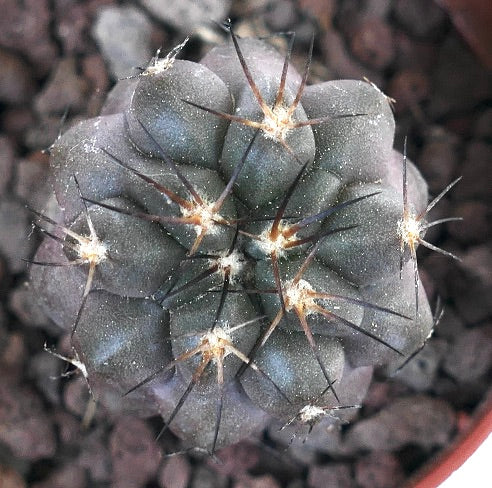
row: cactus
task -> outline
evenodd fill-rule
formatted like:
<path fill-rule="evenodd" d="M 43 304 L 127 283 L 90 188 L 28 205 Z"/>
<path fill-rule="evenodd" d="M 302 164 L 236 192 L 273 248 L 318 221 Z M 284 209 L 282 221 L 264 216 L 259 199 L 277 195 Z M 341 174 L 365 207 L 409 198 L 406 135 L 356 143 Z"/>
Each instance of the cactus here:
<path fill-rule="evenodd" d="M 418 293 L 419 280 L 414 253 L 426 230 L 427 185 L 414 165 L 393 149 L 394 121 L 389 101 L 371 82 L 343 80 L 307 85 L 310 53 L 302 76 L 289 63 L 292 41 L 285 57 L 261 40 L 237 38 L 231 31 L 231 43 L 213 48 L 199 63 L 176 59 L 177 49 L 165 58 L 156 59 L 137 77 L 120 81 L 109 95 L 99 117 L 83 121 L 65 132 L 51 147 L 51 167 L 59 215 L 38 213 L 38 225 L 46 235 L 32 263 L 31 283 L 51 319 L 71 333 L 74 348 L 95 397 L 113 411 L 125 411 L 144 416 L 159 413 L 168 427 L 189 447 L 212 451 L 260 430 L 272 416 L 289 423 L 295 419 L 309 424 L 336 411 L 352 412 L 363 400 L 375 366 L 400 364 L 424 342 L 433 325 L 426 294 Z M 408 218 L 417 216 L 420 222 L 409 239 Z"/>

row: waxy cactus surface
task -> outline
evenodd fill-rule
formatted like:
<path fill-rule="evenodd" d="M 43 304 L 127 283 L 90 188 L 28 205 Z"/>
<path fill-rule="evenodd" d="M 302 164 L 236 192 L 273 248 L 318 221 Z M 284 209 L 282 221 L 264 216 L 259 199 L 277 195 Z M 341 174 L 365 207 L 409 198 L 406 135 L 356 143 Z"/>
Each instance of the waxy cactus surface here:
<path fill-rule="evenodd" d="M 433 325 L 425 293 L 415 294 L 419 286 L 408 246 L 402 241 L 403 193 L 408 214 L 426 212 L 427 185 L 410 161 L 406 166 L 406 185 L 402 185 L 403 156 L 392 148 L 395 126 L 389 100 L 373 85 L 364 81 L 344 80 L 307 85 L 308 66 L 301 76 L 280 53 L 263 41 L 232 36 L 232 42 L 212 49 L 199 64 L 170 56 L 156 60 L 136 78 L 120 81 L 110 94 L 100 116 L 79 123 L 64 133 L 51 148 L 51 165 L 58 212 L 37 215 L 46 235 L 31 269 L 31 282 L 50 318 L 72 334 L 73 345 L 97 400 L 116 411 L 125 410 L 140 415 L 162 414 L 165 424 L 189 446 L 211 451 L 259 431 L 272 416 L 281 420 L 302 419 L 301 413 L 337 411 L 362 402 L 375 366 L 400 364 L 423 344 Z"/>

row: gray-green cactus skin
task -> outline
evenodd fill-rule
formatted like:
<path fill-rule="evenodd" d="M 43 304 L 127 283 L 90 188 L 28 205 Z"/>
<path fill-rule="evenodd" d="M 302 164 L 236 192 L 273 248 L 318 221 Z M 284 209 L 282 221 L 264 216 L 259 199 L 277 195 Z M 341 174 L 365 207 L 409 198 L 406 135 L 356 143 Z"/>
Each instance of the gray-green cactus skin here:
<path fill-rule="evenodd" d="M 375 366 L 399 364 L 424 342 L 433 325 L 425 293 L 420 293 L 416 312 L 413 264 L 407 251 L 400 270 L 401 238 L 397 231 L 402 214 L 402 155 L 393 149 L 394 119 L 386 96 L 370 83 L 351 80 L 331 81 L 302 87 L 303 78 L 289 65 L 279 107 L 295 106 L 289 119 L 295 125 L 277 136 L 258 126 L 267 118 L 260 104 L 274 108 L 285 59 L 264 41 L 235 38 L 253 83 L 248 80 L 233 43 L 213 48 L 200 63 L 174 59 L 158 60 L 137 78 L 119 81 L 109 96 L 100 116 L 81 122 L 65 132 L 51 148 L 51 166 L 60 224 L 51 229 L 60 239 L 44 238 L 34 261 L 72 266 L 32 266 L 31 282 L 45 310 L 56 323 L 69 332 L 78 320 L 72 341 L 96 398 L 109 408 L 145 416 L 160 414 L 187 446 L 209 449 L 233 443 L 261 429 L 271 417 L 286 421 L 311 402 L 321 405 L 352 405 L 362 403 Z M 90 261 L 81 264 L 76 247 L 65 244 L 70 237 L 63 228 L 82 236 L 90 236 L 89 219 L 106 254 L 96 265 L 90 291 L 82 302 Z M 427 204 L 427 185 L 411 162 L 407 163 L 408 201 L 414 212 L 422 212 Z M 207 333 L 225 334 L 230 347 L 220 352 L 203 344 Z M 272 227 L 280 235 L 297 223 L 303 223 L 293 234 L 274 242 Z M 224 195 L 219 211 L 206 215 L 198 210 L 209 209 Z M 220 113 L 252 121 L 231 120 Z"/>

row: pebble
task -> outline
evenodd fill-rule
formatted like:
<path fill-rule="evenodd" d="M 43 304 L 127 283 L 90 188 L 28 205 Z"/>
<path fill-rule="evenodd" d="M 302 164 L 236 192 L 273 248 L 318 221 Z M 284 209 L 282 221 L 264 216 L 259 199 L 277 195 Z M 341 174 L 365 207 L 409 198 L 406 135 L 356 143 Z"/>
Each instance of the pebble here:
<path fill-rule="evenodd" d="M 395 56 L 393 66 L 397 71 L 408 69 L 414 71 L 421 71 L 428 75 L 432 72 L 436 62 L 438 51 L 435 44 L 429 41 L 416 39 L 407 35 L 406 33 L 400 30 L 395 30 L 393 36 L 395 43 Z"/>
<path fill-rule="evenodd" d="M 478 200 L 490 203 L 492 202 L 492 178 L 484 178 L 484 175 L 489 175 L 490 165 L 490 161 L 492 161 L 492 144 L 480 141 L 472 141 L 467 146 L 465 156 L 460 173 L 463 177 L 459 184 L 453 189 L 453 197 L 460 200 Z"/>
<path fill-rule="evenodd" d="M 74 464 L 67 464 L 58 468 L 45 480 L 41 482 L 31 484 L 32 488 L 86 488 L 86 479 L 85 470 L 81 467 Z"/>
<path fill-rule="evenodd" d="M 56 439 L 51 417 L 46 412 L 39 397 L 32 389 L 7 382 L 4 377 L 0 385 L 0 441 L 7 445 L 14 455 L 22 459 L 33 461 L 51 457 L 56 453 Z"/>
<path fill-rule="evenodd" d="M 21 2 L 17 0 L 2 0 L 2 14 L 0 18 L 0 45 L 21 53 L 31 61 L 35 76 L 40 77 L 47 75 L 57 58 L 57 49 L 51 37 L 50 30 L 50 25 L 52 21 L 50 0 L 25 0 Z"/>
<path fill-rule="evenodd" d="M 394 47 L 394 42 L 391 29 L 386 23 L 379 19 L 373 18 L 369 19 L 365 19 L 356 26 L 351 38 L 351 49 L 354 55 L 365 65 L 376 70 L 383 70 L 390 64 L 395 54 Z"/>
<path fill-rule="evenodd" d="M 65 385 L 63 393 L 64 404 L 68 411 L 79 417 L 83 417 L 90 399 L 90 392 L 86 381 L 82 374 L 78 374 Z M 64 361 L 59 359 L 59 362 L 63 365 Z"/>
<path fill-rule="evenodd" d="M 470 245 L 482 243 L 489 241 L 492 236 L 492 210 L 488 205 L 482 202 L 472 201 L 459 203 L 453 210 L 452 215 L 460 216 L 464 220 L 456 222 L 450 222 L 447 227 L 450 236 L 464 245 Z"/>
<path fill-rule="evenodd" d="M 0 475 L 1 485 L 0 483 L 1 488 L 26 488 L 26 484 L 21 475 L 11 467 L 0 464 Z"/>
<path fill-rule="evenodd" d="M 483 111 L 478 117 L 475 123 L 474 130 L 474 136 L 478 138 L 488 139 L 490 143 L 492 139 L 492 107 Z"/>
<path fill-rule="evenodd" d="M 336 12 L 336 0 L 300 0 L 298 3 L 300 8 L 318 22 L 323 29 L 327 30 L 331 28 L 333 18 Z"/>
<path fill-rule="evenodd" d="M 0 115 L 0 125 L 5 133 L 14 140 L 21 142 L 23 140 L 25 132 L 36 123 L 31 107 L 24 107 L 20 106 L 18 107 L 6 107 Z"/>
<path fill-rule="evenodd" d="M 447 350 L 447 342 L 442 339 L 437 339 L 431 338 L 422 350 L 407 364 L 399 371 L 395 374 L 395 379 L 403 383 L 416 391 L 422 392 L 430 390 L 436 378 L 441 361 Z"/>
<path fill-rule="evenodd" d="M 47 182 L 48 178 L 48 162 L 49 158 L 47 154 L 37 152 L 25 159 L 18 160 L 16 167 L 16 178 L 14 190 L 15 194 L 23 199 L 31 208 L 40 210 L 43 209 L 50 193 L 51 189 Z"/>
<path fill-rule="evenodd" d="M 445 371 L 458 381 L 463 383 L 476 381 L 485 376 L 489 370 L 492 364 L 492 326 L 490 325 L 475 328 L 465 331 L 457 337 L 456 341 L 451 347 L 449 352 L 443 365 Z"/>
<path fill-rule="evenodd" d="M 85 52 L 89 49 L 90 45 L 86 32 L 90 26 L 90 18 L 86 2 L 77 3 L 72 0 L 57 0 L 54 2 L 55 22 L 55 26 L 57 38 L 61 43 L 63 47 L 63 51 L 65 55 L 74 53 Z"/>
<path fill-rule="evenodd" d="M 29 358 L 28 367 L 29 377 L 32 378 L 39 391 L 41 391 L 46 399 L 54 405 L 58 405 L 60 400 L 59 381 L 63 366 L 60 364 L 60 360 L 45 351 L 42 351 Z"/>
<path fill-rule="evenodd" d="M 60 114 L 55 116 L 43 116 L 38 121 L 38 122 L 30 126 L 23 135 L 23 142 L 28 149 L 32 151 L 47 150 L 52 145 L 59 135 L 62 124 L 62 117 Z"/>
<path fill-rule="evenodd" d="M 142 11 L 132 6 L 110 6 L 101 9 L 98 13 L 92 31 L 94 37 L 104 57 L 108 63 L 111 74 L 116 79 L 134 75 L 138 73 L 137 67 L 146 65 L 153 55 L 150 42 L 151 23 Z M 179 5 L 174 3 L 159 3 L 166 9 L 172 9 L 170 5 Z"/>
<path fill-rule="evenodd" d="M 405 69 L 397 72 L 390 81 L 388 85 L 387 92 L 388 96 L 396 100 L 395 109 L 396 113 L 401 113 L 415 107 L 428 98 L 430 90 L 430 83 L 427 76 L 422 71 Z"/>
<path fill-rule="evenodd" d="M 346 440 L 347 447 L 352 450 L 369 449 L 387 451 L 394 451 L 408 445 L 415 444 L 427 449 L 445 445 L 449 442 L 454 430 L 456 420 L 454 411 L 446 402 L 423 395 L 417 395 L 399 399 L 387 406 L 370 418 L 361 420 L 352 426 L 347 433 Z"/>
<path fill-rule="evenodd" d="M 272 475 L 264 475 L 256 477 L 249 477 L 246 479 L 238 481 L 233 485 L 233 488 L 281 488 L 280 484 L 275 479 Z"/>
<path fill-rule="evenodd" d="M 109 450 L 105 443 L 107 434 L 105 429 L 101 427 L 90 431 L 88 435 L 85 435 L 80 444 L 80 453 L 76 463 L 86 469 L 90 474 L 91 479 L 95 482 L 100 483 L 109 483 L 111 479 L 112 473 L 111 458 Z"/>
<path fill-rule="evenodd" d="M 137 488 L 142 487 L 156 475 L 158 470 L 161 458 L 161 451 L 154 438 L 154 435 L 144 421 L 133 417 L 121 417 L 117 421 L 113 430 L 110 435 L 109 444 L 113 468 L 113 473 L 112 486 L 116 488 Z"/>
<path fill-rule="evenodd" d="M 473 54 L 456 34 L 450 34 L 442 45 L 433 77 L 433 89 L 430 99 L 429 111 L 432 118 L 438 118 L 456 112 L 473 110 L 476 105 L 491 97 L 492 75 L 485 72 L 476 61 Z"/>
<path fill-rule="evenodd" d="M 21 259 L 28 259 L 32 254 L 34 250 L 34 240 L 30 238 L 30 216 L 28 210 L 21 204 L 11 199 L 3 198 L 0 202 L 0 228 L 2 231 L 2 239 L 0 239 L 0 252 L 6 260 L 9 270 L 13 273 L 18 273 L 26 270 L 26 263 Z"/>
<path fill-rule="evenodd" d="M 89 88 L 87 81 L 77 73 L 77 67 L 75 57 L 67 57 L 60 60 L 58 64 L 52 73 L 43 89 L 39 92 L 34 101 L 34 107 L 39 114 L 48 115 L 53 115 L 55 114 L 62 115 L 68 108 L 71 114 L 80 112 L 84 109 Z"/>
<path fill-rule="evenodd" d="M 457 311 L 464 319 L 467 324 L 474 324 L 486 319 L 492 315 L 492 301 L 484 298 L 492 296 L 492 249 L 488 243 L 471 247 L 464 253 L 460 255 L 462 260 L 453 268 L 449 281 L 449 286 L 452 293 L 455 298 Z"/>
<path fill-rule="evenodd" d="M 160 470 L 158 479 L 160 488 L 187 488 L 191 475 L 191 466 L 188 460 L 185 456 L 174 456 L 165 460 Z"/>
<path fill-rule="evenodd" d="M 84 76 L 90 83 L 90 95 L 87 107 L 87 114 L 92 117 L 98 115 L 104 102 L 110 83 L 108 72 L 107 72 L 103 58 L 97 54 L 92 54 L 83 58 L 81 62 L 82 70 Z"/>
<path fill-rule="evenodd" d="M 72 446 L 78 444 L 82 436 L 80 420 L 71 414 L 70 414 L 64 410 L 57 409 L 53 414 L 53 418 L 56 425 L 59 440 L 63 447 Z"/>
<path fill-rule="evenodd" d="M 191 483 L 190 488 L 226 488 L 228 484 L 228 478 L 225 476 L 219 475 L 208 468 L 202 465 L 198 465 L 195 469 L 193 473 L 193 478 Z"/>
<path fill-rule="evenodd" d="M 460 146 L 458 137 L 439 126 L 435 126 L 429 130 L 423 147 L 419 154 L 417 161 L 418 167 L 422 172 L 429 186 L 430 193 L 437 195 L 455 178 L 460 158 Z M 456 189 L 452 189 L 454 193 Z"/>
<path fill-rule="evenodd" d="M 192 0 L 181 0 L 178 2 L 164 2 L 161 0 L 141 0 L 142 5 L 160 20 L 171 25 L 185 34 L 188 35 L 195 31 L 205 28 L 206 29 L 213 27 L 214 22 L 220 22 L 226 20 L 230 8 L 231 0 L 203 0 L 199 2 Z"/>
<path fill-rule="evenodd" d="M 347 51 L 343 38 L 337 31 L 330 29 L 322 37 L 320 46 L 322 50 L 325 61 L 330 68 L 335 72 L 337 78 L 358 79 L 362 79 L 365 77 L 380 87 L 382 86 L 382 76 L 376 71 L 364 66 L 353 59 Z"/>
<path fill-rule="evenodd" d="M 22 283 L 21 285 L 9 293 L 9 309 L 15 314 L 17 318 L 24 325 L 28 327 L 42 327 L 47 329 L 51 333 L 55 335 L 60 335 L 60 329 L 49 320 L 45 314 L 42 308 L 38 305 L 37 300 L 32 291 L 28 283 Z"/>
<path fill-rule="evenodd" d="M 23 335 L 19 332 L 15 332 L 8 333 L 5 329 L 2 334 L 3 338 L 0 347 L 0 366 L 4 373 L 11 378 L 21 379 L 24 373 L 24 367 L 27 355 L 27 349 Z"/>
<path fill-rule="evenodd" d="M 394 381 L 399 379 L 396 376 L 394 380 L 386 381 L 380 381 L 374 380 L 369 387 L 366 397 L 364 400 L 364 409 L 365 415 L 370 416 L 377 412 L 389 404 L 396 398 L 407 395 L 410 393 L 409 387 L 397 381 Z"/>
<path fill-rule="evenodd" d="M 2 68 L 0 71 L 0 101 L 8 105 L 22 104 L 30 101 L 35 89 L 35 84 L 28 66 L 18 57 L 0 48 L 0 65 Z"/>
<path fill-rule="evenodd" d="M 358 488 L 398 488 L 402 486 L 404 481 L 404 473 L 396 457 L 390 453 L 378 451 L 374 451 L 369 454 L 357 460 L 355 464 L 355 476 Z"/>
<path fill-rule="evenodd" d="M 7 136 L 0 135 L 0 198 L 11 188 L 9 188 L 11 180 L 15 155 L 13 146 L 11 142 Z"/>
<path fill-rule="evenodd" d="M 345 488 L 355 488 L 355 483 L 352 476 L 350 466 L 348 463 L 329 463 L 331 464 L 321 466 L 317 465 L 312 466 L 309 470 L 307 483 L 310 488 L 324 488 L 328 487 Z"/>
<path fill-rule="evenodd" d="M 298 21 L 298 15 L 294 3 L 287 0 L 272 0 L 269 4 L 264 15 L 264 19 L 267 25 L 271 30 L 273 32 L 280 32 L 289 31 Z"/>
<path fill-rule="evenodd" d="M 238 476 L 254 468 L 259 462 L 261 455 L 259 448 L 245 441 L 233 445 L 225 447 L 218 452 L 217 455 L 221 462 L 217 463 L 210 459 L 208 465 L 213 469 L 219 473 L 226 476 Z"/>
<path fill-rule="evenodd" d="M 399 24 L 403 26 L 411 35 L 420 38 L 435 38 L 442 34 L 446 26 L 447 20 L 445 12 L 436 3 L 425 0 L 395 0 L 394 5 L 393 12 Z"/>

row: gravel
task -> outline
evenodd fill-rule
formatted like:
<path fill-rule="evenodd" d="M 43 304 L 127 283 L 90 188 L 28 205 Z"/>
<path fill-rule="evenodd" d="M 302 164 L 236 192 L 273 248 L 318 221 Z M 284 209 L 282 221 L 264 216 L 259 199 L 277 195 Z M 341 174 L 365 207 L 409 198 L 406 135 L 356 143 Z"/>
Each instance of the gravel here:
<path fill-rule="evenodd" d="M 2 488 L 93 487 L 240 488 L 399 487 L 411 472 L 454 438 L 492 384 L 492 291 L 491 202 L 492 121 L 490 75 L 457 33 L 445 11 L 423 0 L 386 0 L 346 1 L 304 0 L 284 11 L 281 1 L 259 0 L 247 5 L 236 0 L 201 3 L 202 11 L 192 2 L 85 0 L 3 0 L 0 21 L 0 333 L 0 474 Z M 431 297 L 441 296 L 445 314 L 424 349 L 397 374 L 386 380 L 383 370 L 377 372 L 364 404 L 350 424 L 318 424 L 308 436 L 304 427 L 273 425 L 259 438 L 247 440 L 216 453 L 221 463 L 193 451 L 177 456 L 165 456 L 181 449 L 179 441 L 168 432 L 156 443 L 155 436 L 162 426 L 161 418 L 146 420 L 109 414 L 100 406 L 91 417 L 88 386 L 81 374 L 59 377 L 70 365 L 42 350 L 45 342 L 63 356 L 71 357 L 70 341 L 40 310 L 26 281 L 27 264 L 21 259 L 31 259 L 38 242 L 26 204 L 43 211 L 48 205 L 47 155 L 42 153 L 60 133 L 77 120 L 97 114 L 115 78 L 137 74 L 133 67 L 145 65 L 161 44 L 164 53 L 182 41 L 194 24 L 199 34 L 186 46 L 187 55 L 198 57 L 208 49 L 214 23 L 241 12 L 242 26 L 249 32 L 277 25 L 300 30 L 293 59 L 302 71 L 311 31 L 316 32 L 312 72 L 317 78 L 368 78 L 397 99 L 395 108 L 399 129 L 396 145 L 400 150 L 408 134 L 408 153 L 428 179 L 431 193 L 436 196 L 454 177 L 464 176 L 439 207 L 442 216 L 463 216 L 465 221 L 446 224 L 432 234 L 432 242 L 459 255 L 461 263 L 423 249 L 418 251 L 422 278 Z M 60 118 L 69 107 L 67 121 Z"/>

